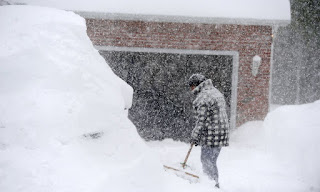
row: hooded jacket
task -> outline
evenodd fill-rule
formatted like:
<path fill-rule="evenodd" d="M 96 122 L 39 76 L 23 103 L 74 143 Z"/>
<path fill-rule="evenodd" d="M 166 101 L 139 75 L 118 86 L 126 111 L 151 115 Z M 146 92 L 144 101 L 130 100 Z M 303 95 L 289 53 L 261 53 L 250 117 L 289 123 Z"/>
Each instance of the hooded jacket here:
<path fill-rule="evenodd" d="M 213 86 L 211 79 L 207 79 L 196 87 L 192 92 L 192 93 L 196 95 L 196 99 L 193 102 L 193 107 L 195 115 L 196 121 L 195 127 L 192 132 L 192 142 L 197 145 L 215 147 L 229 146 L 229 120 L 226 111 L 226 103 L 223 94 Z"/>

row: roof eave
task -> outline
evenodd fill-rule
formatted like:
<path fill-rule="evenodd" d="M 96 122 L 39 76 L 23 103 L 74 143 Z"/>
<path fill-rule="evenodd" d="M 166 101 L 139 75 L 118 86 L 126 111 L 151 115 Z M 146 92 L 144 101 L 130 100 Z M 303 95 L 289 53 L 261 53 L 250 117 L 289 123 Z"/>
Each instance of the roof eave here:
<path fill-rule="evenodd" d="M 77 14 L 85 18 L 97 19 L 120 20 L 140 21 L 153 22 L 163 22 L 186 23 L 193 23 L 216 24 L 225 24 L 248 25 L 252 25 L 275 26 L 285 26 L 290 24 L 290 20 L 281 20 L 261 19 L 239 18 L 228 18 L 206 17 L 201 17 L 179 16 L 155 15 L 130 14 L 118 13 L 93 12 L 81 11 L 73 11 Z"/>

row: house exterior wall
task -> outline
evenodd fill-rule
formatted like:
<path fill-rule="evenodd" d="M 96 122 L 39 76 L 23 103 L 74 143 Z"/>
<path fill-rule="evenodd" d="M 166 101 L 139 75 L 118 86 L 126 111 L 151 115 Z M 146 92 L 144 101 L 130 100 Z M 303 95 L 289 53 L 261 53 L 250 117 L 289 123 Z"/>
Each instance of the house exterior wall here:
<path fill-rule="evenodd" d="M 270 68 L 272 37 L 272 26 L 221 24 L 183 23 L 133 21 L 98 19 L 86 19 L 87 27 L 87 32 L 94 45 L 99 46 L 129 47 L 148 48 L 200 50 L 235 51 L 239 53 L 238 87 L 237 92 L 237 127 L 248 121 L 257 120 L 263 120 L 268 111 L 269 100 L 269 90 Z M 261 56 L 261 64 L 257 75 L 253 76 L 251 70 L 252 60 L 255 55 Z"/>

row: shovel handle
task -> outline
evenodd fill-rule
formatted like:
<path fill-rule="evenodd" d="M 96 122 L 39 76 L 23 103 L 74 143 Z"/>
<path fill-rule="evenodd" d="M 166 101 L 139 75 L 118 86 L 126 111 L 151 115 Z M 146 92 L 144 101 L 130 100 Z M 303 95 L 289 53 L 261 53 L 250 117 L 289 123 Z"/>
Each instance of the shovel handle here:
<path fill-rule="evenodd" d="M 182 163 L 183 170 L 185 168 L 187 161 L 192 149 L 194 144 L 192 143 L 187 154 L 183 164 Z"/>

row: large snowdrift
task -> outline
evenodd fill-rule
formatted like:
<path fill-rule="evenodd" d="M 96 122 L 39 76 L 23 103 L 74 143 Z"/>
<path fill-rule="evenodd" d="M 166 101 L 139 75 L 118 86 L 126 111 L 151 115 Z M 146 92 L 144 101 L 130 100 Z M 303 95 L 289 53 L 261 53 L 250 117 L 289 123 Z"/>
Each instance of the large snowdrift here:
<path fill-rule="evenodd" d="M 138 135 L 136 129 L 127 117 L 127 112 L 123 109 L 131 107 L 132 88 L 114 74 L 93 46 L 86 33 L 85 20 L 74 13 L 53 9 L 28 6 L 2 6 L 0 10 L 0 78 L 0 191 L 10 192 L 15 191 L 72 191 L 133 191 L 162 191 L 162 180 L 164 172 L 160 163 Z"/>
<path fill-rule="evenodd" d="M 272 112 L 268 114 L 264 122 L 266 140 L 266 145 L 268 149 L 283 165 L 288 169 L 286 170 L 298 175 L 301 179 L 318 187 L 320 187 L 320 147 L 319 143 L 320 133 L 320 100 L 312 103 L 301 105 L 283 106 L 276 109 Z"/>

